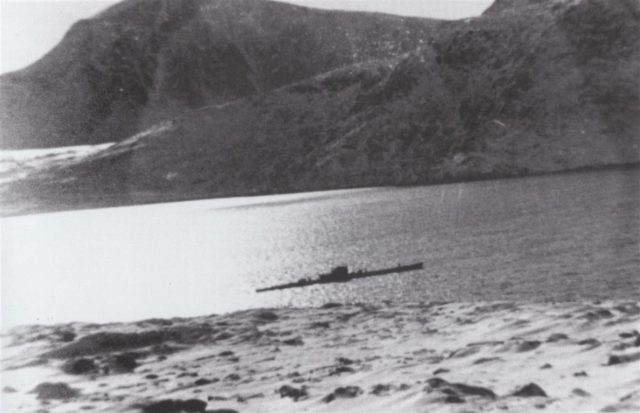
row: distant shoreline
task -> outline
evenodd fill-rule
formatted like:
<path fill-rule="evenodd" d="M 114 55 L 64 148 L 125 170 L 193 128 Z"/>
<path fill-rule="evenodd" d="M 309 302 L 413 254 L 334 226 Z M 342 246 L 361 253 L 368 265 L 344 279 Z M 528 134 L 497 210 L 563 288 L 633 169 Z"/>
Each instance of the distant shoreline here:
<path fill-rule="evenodd" d="M 428 186 L 436 186 L 487 181 L 544 177 L 612 171 L 640 170 L 640 162 L 588 166 L 545 172 L 519 173 L 504 175 L 494 173 L 452 178 L 445 178 L 437 180 L 426 180 L 409 184 L 384 184 L 360 187 L 353 187 L 347 186 L 327 188 L 315 188 L 303 191 L 281 191 L 245 193 L 241 192 L 224 194 L 163 193 L 141 192 L 134 192 L 119 194 L 69 194 L 61 195 L 55 199 L 44 197 L 40 200 L 12 199 L 13 194 L 7 194 L 7 184 L 0 186 L 0 193 L 4 199 L 0 205 L 0 217 L 6 218 L 29 215 L 92 209 L 127 207 L 142 205 L 196 201 L 212 199 L 298 194 L 332 191 L 359 190 L 386 188 L 410 188 Z M 17 181 L 8 185 L 22 185 L 21 189 L 28 187 L 28 183 Z"/>

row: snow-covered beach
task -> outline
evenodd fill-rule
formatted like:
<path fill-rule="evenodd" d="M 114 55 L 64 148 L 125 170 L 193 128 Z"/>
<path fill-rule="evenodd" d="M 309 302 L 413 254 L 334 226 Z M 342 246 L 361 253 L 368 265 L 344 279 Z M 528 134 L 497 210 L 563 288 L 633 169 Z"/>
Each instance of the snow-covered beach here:
<path fill-rule="evenodd" d="M 271 412 L 327 411 L 394 412 L 532 411 L 537 410 L 558 412 L 635 411 L 640 410 L 640 302 L 618 300 L 586 303 L 546 303 L 518 304 L 506 302 L 397 304 L 388 302 L 377 305 L 353 304 L 329 304 L 319 308 L 287 308 L 243 311 L 220 315 L 97 325 L 80 323 L 15 328 L 3 336 L 2 411 L 18 412 L 133 411 L 156 412 L 204 411 Z"/>

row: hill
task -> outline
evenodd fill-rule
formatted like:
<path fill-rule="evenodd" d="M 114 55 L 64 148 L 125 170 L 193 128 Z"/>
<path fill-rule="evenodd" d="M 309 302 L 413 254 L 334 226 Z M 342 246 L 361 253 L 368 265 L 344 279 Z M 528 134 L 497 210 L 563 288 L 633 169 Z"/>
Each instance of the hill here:
<path fill-rule="evenodd" d="M 26 69 L 0 77 L 2 100 L 3 148 L 35 148 L 119 141 L 172 116 L 209 105 L 263 93 L 322 72 L 364 60 L 390 57 L 416 48 L 436 25 L 433 21 L 372 14 L 328 12 L 261 0 L 127 0 L 92 18 L 76 23 L 58 46 L 38 62 Z"/>
<path fill-rule="evenodd" d="M 480 18 L 449 22 L 371 14 L 319 11 L 256 0 L 230 1 L 220 0 L 171 2 L 173 12 L 147 12 L 148 0 L 126 2 L 96 17 L 95 21 L 117 21 L 127 34 L 127 19 L 151 18 L 171 21 L 175 29 L 150 30 L 165 37 L 144 44 L 187 44 L 191 47 L 161 46 L 153 54 L 153 68 L 137 72 L 110 68 L 115 80 L 132 82 L 138 72 L 147 83 L 142 94 L 125 92 L 114 99 L 108 92 L 120 89 L 100 83 L 103 92 L 82 93 L 81 101 L 111 97 L 108 117 L 92 116 L 93 133 L 41 134 L 56 128 L 33 123 L 18 145 L 37 142 L 93 143 L 116 137 L 119 143 L 99 153 L 61 167 L 38 170 L 28 178 L 10 185 L 9 203 L 28 201 L 44 205 L 83 206 L 376 185 L 416 184 L 513 176 L 640 162 L 640 5 L 634 1 L 497 0 Z M 75 27 L 62 44 L 36 65 L 5 79 L 22 79 L 32 88 L 38 73 L 50 73 L 63 55 L 80 68 L 79 59 L 72 59 L 67 44 L 92 37 L 78 34 Z M 70 121 L 64 120 L 64 110 L 50 112 L 66 127 L 73 127 L 75 119 L 90 119 L 77 107 Z M 100 134 L 114 123 L 123 133 Z M 55 97 L 77 103 L 58 91 Z M 20 113 L 32 113 L 29 105 L 20 107 Z"/>

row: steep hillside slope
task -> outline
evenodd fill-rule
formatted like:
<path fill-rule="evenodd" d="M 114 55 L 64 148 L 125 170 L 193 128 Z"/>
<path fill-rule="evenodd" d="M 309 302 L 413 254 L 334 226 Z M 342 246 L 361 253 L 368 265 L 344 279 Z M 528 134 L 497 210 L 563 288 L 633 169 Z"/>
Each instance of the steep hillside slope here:
<path fill-rule="evenodd" d="M 429 34 L 436 22 L 429 20 L 360 13 L 329 12 L 258 0 L 128 0 L 107 10 L 94 18 L 76 23 L 57 47 L 41 60 L 27 69 L 0 77 L 2 137 L 2 148 L 48 147 L 118 141 L 146 128 L 155 122 L 188 110 L 260 93 L 338 67 L 369 59 L 390 57 L 416 48 Z"/>
<path fill-rule="evenodd" d="M 415 39 L 417 46 L 406 52 L 376 56 L 309 76 L 289 84 L 243 98 L 199 108 L 168 119 L 88 159 L 62 167 L 40 171 L 6 189 L 9 203 L 68 206 L 106 205 L 204 197 L 391 184 L 415 184 L 522 175 L 640 162 L 640 13 L 639 3 L 625 0 L 539 1 L 499 1 L 480 18 L 438 24 L 428 37 Z"/>

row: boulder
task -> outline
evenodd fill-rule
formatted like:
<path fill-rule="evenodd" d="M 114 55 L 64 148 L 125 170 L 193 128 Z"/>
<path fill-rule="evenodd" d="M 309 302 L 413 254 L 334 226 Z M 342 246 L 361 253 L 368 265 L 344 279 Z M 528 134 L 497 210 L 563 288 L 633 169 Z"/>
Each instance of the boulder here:
<path fill-rule="evenodd" d="M 568 335 L 567 335 L 563 333 L 554 333 L 556 334 L 551 334 L 547 339 L 546 341 L 549 342 L 556 342 L 569 339 Z"/>
<path fill-rule="evenodd" d="M 333 392 L 326 396 L 322 400 L 323 402 L 328 403 L 332 402 L 337 399 L 342 398 L 354 398 L 362 394 L 363 394 L 363 390 L 357 386 L 348 386 L 336 388 Z"/>
<path fill-rule="evenodd" d="M 222 408 L 220 409 L 207 410 L 206 413 L 239 413 L 238 411 L 233 409 Z"/>
<path fill-rule="evenodd" d="M 335 368 L 329 373 L 330 376 L 343 374 L 344 373 L 353 373 L 356 371 L 352 368 L 347 366 L 339 366 Z"/>
<path fill-rule="evenodd" d="M 590 395 L 590 393 L 580 388 L 575 388 L 572 390 L 572 394 L 582 397 L 589 397 Z"/>
<path fill-rule="evenodd" d="M 288 339 L 283 341 L 283 344 L 293 346 L 300 346 L 304 345 L 304 342 L 301 337 L 294 337 L 296 338 Z"/>
<path fill-rule="evenodd" d="M 640 332 L 639 334 L 637 330 L 633 330 L 631 331 L 619 333 L 619 337 L 624 338 L 632 338 L 637 336 L 640 337 Z"/>
<path fill-rule="evenodd" d="M 351 365 L 355 363 L 355 361 L 345 357 L 339 357 L 337 360 L 338 363 L 344 365 Z"/>
<path fill-rule="evenodd" d="M 445 403 L 450 404 L 458 404 L 465 403 L 465 400 L 460 396 L 456 394 L 451 394 L 447 395 L 444 401 Z"/>
<path fill-rule="evenodd" d="M 300 399 L 308 397 L 308 393 L 306 387 L 304 386 L 300 388 L 296 388 L 292 386 L 288 385 L 282 385 L 277 391 L 278 395 L 279 393 L 282 399 L 286 397 L 291 398 L 296 402 Z"/>
<path fill-rule="evenodd" d="M 393 386 L 389 384 L 376 384 L 376 385 L 372 387 L 371 394 L 378 395 L 384 394 L 389 392 L 392 390 Z"/>
<path fill-rule="evenodd" d="M 75 340 L 76 336 L 75 332 L 74 332 L 70 330 L 66 330 L 62 329 L 64 330 L 58 330 L 54 332 L 58 341 L 65 342 L 70 342 Z"/>
<path fill-rule="evenodd" d="M 241 376 L 235 373 L 232 373 L 228 375 L 223 379 L 226 381 L 239 381 L 241 378 Z"/>
<path fill-rule="evenodd" d="M 166 399 L 155 402 L 152 402 L 142 407 L 142 411 L 145 413 L 180 413 L 184 412 L 189 413 L 204 413 L 206 409 L 207 403 L 198 399 L 178 400 Z"/>
<path fill-rule="evenodd" d="M 79 375 L 95 373 L 98 369 L 98 367 L 92 359 L 84 358 L 80 358 L 76 359 L 71 359 L 66 362 L 62 365 L 62 370 L 67 374 Z"/>
<path fill-rule="evenodd" d="M 321 306 L 322 309 L 331 309 L 338 308 L 343 306 L 344 305 L 340 303 L 330 302 Z"/>
<path fill-rule="evenodd" d="M 542 343 L 539 341 L 534 340 L 532 341 L 525 341 L 519 344 L 517 350 L 519 352 L 524 352 L 533 350 L 539 347 Z"/>
<path fill-rule="evenodd" d="M 137 366 L 139 365 L 137 361 L 137 355 L 133 353 L 123 353 L 115 356 L 109 360 L 109 368 L 111 372 L 116 373 L 128 373 L 134 371 Z"/>
<path fill-rule="evenodd" d="M 640 360 L 640 352 L 636 353 L 626 354 L 615 355 L 611 355 L 609 358 L 607 365 L 615 365 L 627 363 L 632 362 L 639 360 Z"/>
<path fill-rule="evenodd" d="M 458 394 L 483 397 L 494 399 L 498 396 L 493 391 L 487 388 L 469 385 L 462 383 L 450 383 L 447 381 L 438 377 L 427 379 L 427 384 L 434 389 L 438 389 L 446 394 Z"/>
<path fill-rule="evenodd" d="M 591 349 L 598 347 L 602 344 L 601 343 L 600 341 L 594 338 L 589 338 L 587 339 L 581 340 L 576 344 L 587 346 Z"/>
<path fill-rule="evenodd" d="M 263 321 L 267 322 L 271 322 L 275 321 L 279 319 L 278 315 L 271 311 L 264 310 L 255 314 L 255 317 L 260 320 Z"/>
<path fill-rule="evenodd" d="M 77 389 L 71 388 L 68 384 L 61 382 L 52 383 L 50 382 L 46 382 L 38 385 L 32 390 L 32 393 L 36 393 L 38 399 L 43 400 L 64 400 L 73 398 L 78 396 L 80 393 Z"/>
<path fill-rule="evenodd" d="M 545 391 L 535 383 L 530 383 L 517 390 L 513 394 L 513 396 L 520 397 L 548 397 Z"/>

